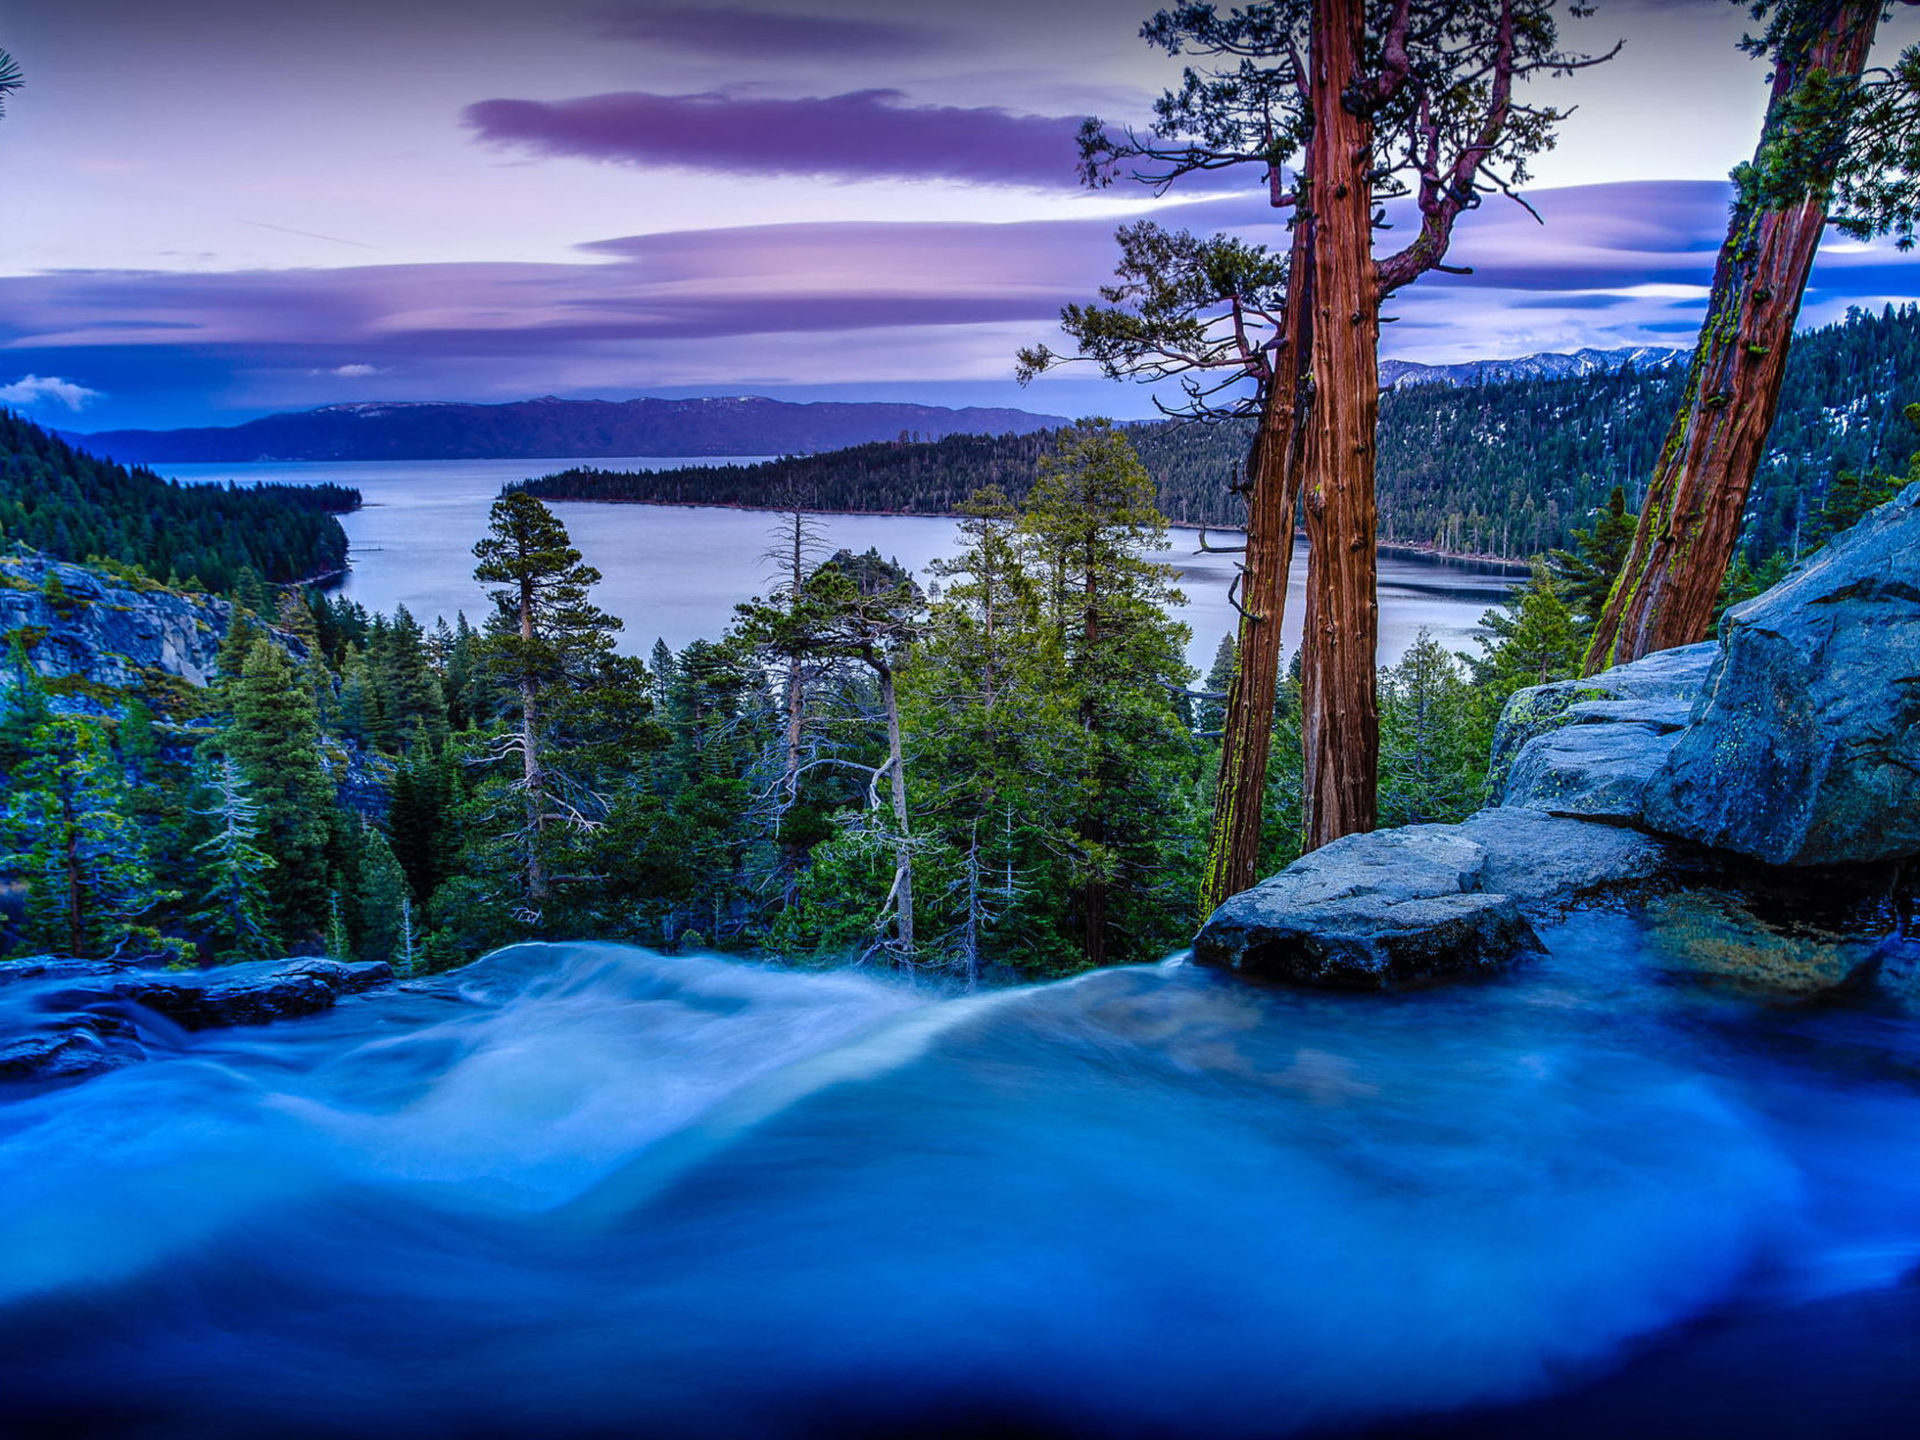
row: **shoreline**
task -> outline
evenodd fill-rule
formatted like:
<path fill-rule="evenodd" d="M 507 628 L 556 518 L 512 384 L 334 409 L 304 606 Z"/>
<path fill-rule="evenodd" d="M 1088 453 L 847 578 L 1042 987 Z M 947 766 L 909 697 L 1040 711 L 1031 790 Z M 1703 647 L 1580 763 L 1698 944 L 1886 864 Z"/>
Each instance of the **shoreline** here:
<path fill-rule="evenodd" d="M 1529 561 L 1465 552 L 1452 552 L 1410 542 L 1376 541 L 1376 554 L 1399 555 L 1445 563 L 1455 563 L 1527 574 L 1532 570 Z M 723 501 L 667 500 L 618 500 L 564 496 L 535 496 L 544 502 L 568 504 L 726 510 L 774 515 L 789 513 L 778 507 Z M 840 515 L 885 518 L 917 518 L 952 520 L 963 518 L 955 512 L 934 512 L 894 509 L 804 508 L 806 514 L 824 516 Z M 1231 525 L 1169 520 L 1169 531 L 1244 535 L 1244 529 Z M 1295 529 L 1296 542 L 1304 539 L 1304 529 Z"/>

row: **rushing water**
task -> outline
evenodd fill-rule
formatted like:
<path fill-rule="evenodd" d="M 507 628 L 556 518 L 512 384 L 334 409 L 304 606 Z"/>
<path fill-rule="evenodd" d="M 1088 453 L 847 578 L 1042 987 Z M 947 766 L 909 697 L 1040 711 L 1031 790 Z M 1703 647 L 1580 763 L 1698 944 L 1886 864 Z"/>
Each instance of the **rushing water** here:
<path fill-rule="evenodd" d="M 344 484 L 360 488 L 367 506 L 342 520 L 351 542 L 351 571 L 343 593 L 377 611 L 403 605 L 426 622 L 463 611 L 476 620 L 487 608 L 482 589 L 472 578 L 472 546 L 485 530 L 488 508 L 503 484 L 582 463 L 565 459 L 173 465 L 162 472 L 183 480 Z M 716 638 L 733 617 L 735 605 L 767 587 L 770 566 L 762 559 L 777 517 L 756 511 L 574 503 L 555 503 L 578 548 L 605 576 L 597 601 L 626 622 L 623 644 L 643 654 L 659 636 L 677 649 L 696 638 Z M 1423 626 L 1451 648 L 1472 650 L 1471 635 L 1484 611 L 1505 598 L 1514 576 L 1485 567 L 1393 555 L 1381 557 L 1381 660 L 1395 662 Z M 1228 598 L 1233 556 L 1198 553 L 1195 534 L 1175 531 L 1166 558 L 1178 568 L 1189 603 L 1180 616 L 1192 627 L 1191 661 L 1205 669 L 1220 638 L 1237 627 Z M 819 526 L 831 547 L 876 548 L 928 580 L 927 563 L 956 552 L 954 520 L 921 517 L 819 516 Z M 1297 554 L 1287 621 L 1287 644 L 1297 646 L 1304 609 L 1304 561 Z M 627 458 L 587 462 L 613 469 L 662 468 L 695 462 L 671 458 Z"/>
<path fill-rule="evenodd" d="M 1489 983 L 1378 998 L 1270 992 L 1176 963 L 979 996 L 943 996 L 858 972 L 802 973 L 606 946 L 519 946 L 452 976 L 353 999 L 319 1019 L 177 1038 L 173 1052 L 84 1083 L 0 1103 L 0 1433 L 149 1437 L 1079 1435 L 1223 1437 L 1345 1431 L 1489 1436 L 1888 1436 L 1912 1431 L 1920 1377 L 1920 1021 L 1866 1005 L 1766 1005 L 1665 976 L 1635 919 L 1602 913 L 1549 931 L 1550 957 Z"/>

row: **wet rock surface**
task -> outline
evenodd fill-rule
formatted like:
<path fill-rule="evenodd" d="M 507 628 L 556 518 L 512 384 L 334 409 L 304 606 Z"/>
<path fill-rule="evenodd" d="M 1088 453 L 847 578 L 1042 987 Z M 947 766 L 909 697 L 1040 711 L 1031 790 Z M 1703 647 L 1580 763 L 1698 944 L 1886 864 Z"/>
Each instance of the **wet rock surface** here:
<path fill-rule="evenodd" d="M 1196 961 L 1264 978 L 1329 988 L 1376 989 L 1488 973 L 1540 949 L 1532 923 L 1557 916 L 1580 902 L 1645 894 L 1685 868 L 1689 858 L 1662 840 L 1613 826 L 1500 806 L 1480 812 L 1458 825 L 1419 825 L 1347 837 L 1303 858 L 1278 875 L 1230 899 L 1211 915 L 1194 942 Z"/>
<path fill-rule="evenodd" d="M 164 1044 L 172 1026 L 185 1031 L 258 1024 L 321 1013 L 345 998 L 393 980 L 392 967 L 382 962 L 341 962 L 317 958 L 252 962 L 199 971 L 170 971 L 59 957 L 30 957 L 0 963 L 0 1079 L 60 1080 L 100 1073 L 143 1058 L 151 1045 Z"/>

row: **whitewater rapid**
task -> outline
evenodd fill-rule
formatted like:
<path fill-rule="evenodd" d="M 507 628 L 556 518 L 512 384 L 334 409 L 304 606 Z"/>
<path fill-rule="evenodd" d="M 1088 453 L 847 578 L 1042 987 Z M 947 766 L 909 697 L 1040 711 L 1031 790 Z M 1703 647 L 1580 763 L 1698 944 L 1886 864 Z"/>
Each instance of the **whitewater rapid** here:
<path fill-rule="evenodd" d="M 1551 958 L 1499 981 L 1396 997 L 1264 991 L 1175 962 L 960 998 L 861 972 L 814 973 L 602 945 L 520 946 L 449 976 L 355 999 L 312 1021 L 176 1037 L 173 1052 L 81 1084 L 0 1101 L 0 1432 L 181 1437 L 968 1434 L 1258 1435 L 1435 1424 L 1465 1408 L 1477 1435 L 1576 1393 L 1633 1410 L 1630 1376 L 1732 1327 L 1758 1345 L 1864 1295 L 1920 1337 L 1910 1277 L 1920 1265 L 1920 1023 L 1895 1012 L 1767 1004 L 1657 978 L 1628 916 L 1591 915 L 1550 932 Z M 1859 1432 L 1912 1404 L 1892 1356 Z"/>

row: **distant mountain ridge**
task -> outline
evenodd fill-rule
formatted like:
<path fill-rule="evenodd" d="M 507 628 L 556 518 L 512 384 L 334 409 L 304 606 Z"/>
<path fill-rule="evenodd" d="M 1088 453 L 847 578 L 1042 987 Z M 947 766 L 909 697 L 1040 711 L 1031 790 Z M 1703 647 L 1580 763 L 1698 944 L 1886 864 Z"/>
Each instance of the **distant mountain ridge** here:
<path fill-rule="evenodd" d="M 1068 423 L 1064 417 L 1015 409 L 874 402 L 791 402 L 749 395 L 692 399 L 570 400 L 552 396 L 501 404 L 424 401 L 351 402 L 269 416 L 234 426 L 63 434 L 88 450 L 130 464 L 653 456 L 716 457 L 813 454 L 906 436 L 930 441 L 963 434 L 1028 434 Z M 1616 373 L 1630 365 L 1640 372 L 1668 369 L 1689 352 L 1659 347 L 1635 347 L 1440 364 L 1387 360 L 1380 367 L 1381 382 L 1394 389 L 1423 384 L 1463 385 Z"/>
<path fill-rule="evenodd" d="M 1633 347 L 1607 350 L 1585 348 L 1571 353 L 1546 352 L 1513 359 L 1481 360 L 1439 365 L 1389 359 L 1380 363 L 1381 384 L 1394 389 L 1423 384 L 1468 385 L 1516 380 L 1553 379 L 1617 373 L 1630 365 L 1638 372 L 1662 370 L 1687 359 L 1691 351 L 1667 347 Z"/>
<path fill-rule="evenodd" d="M 317 461 L 646 456 L 802 455 L 907 435 L 935 440 L 953 434 L 1023 434 L 1068 423 L 1065 418 L 1013 409 L 872 402 L 790 402 L 755 396 L 690 399 L 570 400 L 550 396 L 502 404 L 443 402 L 361 402 L 269 416 L 235 426 L 164 430 L 119 430 L 67 436 L 88 450 L 125 463 L 243 463 L 253 461 Z"/>

